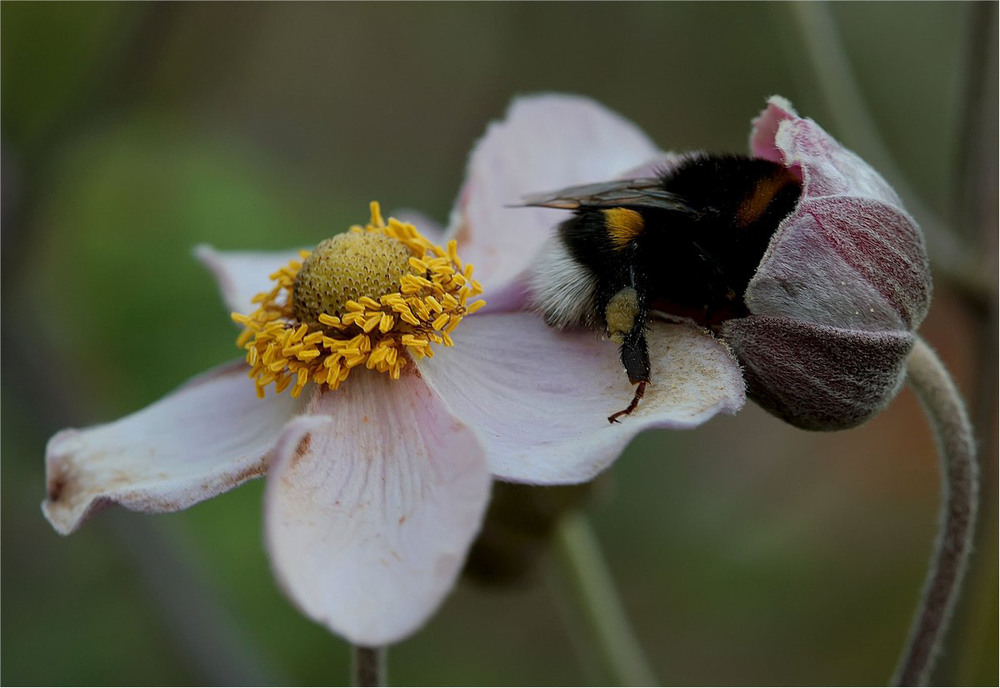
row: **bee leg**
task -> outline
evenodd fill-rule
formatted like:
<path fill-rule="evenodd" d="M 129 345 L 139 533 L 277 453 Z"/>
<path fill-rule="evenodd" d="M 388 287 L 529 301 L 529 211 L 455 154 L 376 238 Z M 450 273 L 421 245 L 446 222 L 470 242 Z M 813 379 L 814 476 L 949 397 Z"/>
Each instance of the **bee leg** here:
<path fill-rule="evenodd" d="M 615 413 L 608 417 L 609 423 L 618 423 L 620 417 L 631 414 L 638 406 L 640 399 L 643 397 L 648 381 L 640 381 L 637 387 L 633 398 L 629 405 L 624 409 Z"/>
<path fill-rule="evenodd" d="M 650 377 L 650 366 L 648 349 L 645 334 L 647 314 L 646 301 L 642 290 L 633 286 L 636 282 L 635 275 L 631 274 L 629 286 L 624 286 L 608 298 L 604 308 L 604 318 L 609 338 L 620 345 L 620 356 L 631 383 L 638 385 L 634 397 L 627 408 L 608 417 L 609 423 L 615 423 L 622 416 L 631 414 L 637 407 L 644 393 Z"/>
<path fill-rule="evenodd" d="M 609 423 L 616 423 L 620 417 L 629 415 L 637 408 L 640 401 L 643 396 L 650 377 L 650 366 L 648 349 L 644 331 L 645 321 L 637 322 L 634 328 L 625 339 L 621 347 L 621 358 L 631 383 L 637 385 L 636 391 L 630 404 L 624 409 L 615 413 L 608 417 Z"/>

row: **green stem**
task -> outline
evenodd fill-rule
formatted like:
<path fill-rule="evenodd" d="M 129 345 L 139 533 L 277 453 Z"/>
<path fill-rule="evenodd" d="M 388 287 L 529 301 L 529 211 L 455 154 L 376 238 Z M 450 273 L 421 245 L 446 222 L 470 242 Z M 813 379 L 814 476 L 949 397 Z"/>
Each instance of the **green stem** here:
<path fill-rule="evenodd" d="M 958 596 L 970 552 L 976 512 L 978 473 L 972 429 L 961 398 L 951 378 L 933 350 L 919 337 L 908 359 L 908 380 L 921 400 L 936 438 L 942 471 L 943 501 L 939 534 L 921 599 L 903 655 L 893 680 L 894 685 L 924 685 L 939 649 Z"/>
<path fill-rule="evenodd" d="M 579 512 L 570 512 L 561 518 L 556 528 L 554 540 L 557 558 L 569 585 L 571 597 L 576 601 L 583 615 L 594 646 L 599 653 L 607 673 L 616 685 L 641 686 L 658 685 L 627 618 L 610 573 L 601 554 L 598 542 L 585 516 Z"/>
<path fill-rule="evenodd" d="M 383 647 L 376 648 L 357 646 L 352 646 L 352 686 L 386 686 L 386 660 L 387 650 Z"/>

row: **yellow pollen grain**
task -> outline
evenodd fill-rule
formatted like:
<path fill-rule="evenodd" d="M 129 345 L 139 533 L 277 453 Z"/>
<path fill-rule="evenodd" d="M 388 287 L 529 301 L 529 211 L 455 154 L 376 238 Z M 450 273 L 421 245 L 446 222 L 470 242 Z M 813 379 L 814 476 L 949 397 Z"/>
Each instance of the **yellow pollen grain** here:
<path fill-rule="evenodd" d="M 386 374 L 392 379 L 399 379 L 412 357 L 433 357 L 432 344 L 453 345 L 451 334 L 464 317 L 484 305 L 481 300 L 469 304 L 467 299 L 481 294 L 481 286 L 472 277 L 473 266 L 459 261 L 454 240 L 445 248 L 433 245 L 412 226 L 390 217 L 386 223 L 376 202 L 371 204 L 371 221 L 320 244 L 315 252 L 302 251 L 299 258 L 272 273 L 273 288 L 254 297 L 255 310 L 250 314 L 231 313 L 232 320 L 243 327 L 236 344 L 246 351 L 246 359 L 258 396 L 264 397 L 266 388 L 273 383 L 276 394 L 290 388 L 291 396 L 298 396 L 310 382 L 334 389 L 348 379 L 351 370 L 360 366 Z"/>

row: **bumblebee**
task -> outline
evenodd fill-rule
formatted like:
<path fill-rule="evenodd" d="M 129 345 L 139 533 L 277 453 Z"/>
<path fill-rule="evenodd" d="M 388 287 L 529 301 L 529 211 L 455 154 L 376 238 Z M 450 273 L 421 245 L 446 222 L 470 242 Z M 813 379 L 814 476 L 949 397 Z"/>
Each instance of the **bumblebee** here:
<path fill-rule="evenodd" d="M 645 332 L 651 313 L 658 312 L 691 319 L 715 332 L 723 321 L 748 315 L 743 296 L 779 224 L 794 208 L 801 193 L 801 182 L 789 168 L 771 161 L 736 155 L 693 154 L 654 177 L 571 187 L 556 192 L 525 197 L 523 205 L 574 210 L 573 216 L 559 226 L 556 236 L 546 245 L 535 267 L 531 287 L 533 303 L 549 325 L 561 328 L 578 325 L 603 328 L 609 338 L 620 346 L 621 361 L 631 383 L 637 386 L 630 405 L 607 418 L 612 423 L 636 409 L 650 381 L 650 362 Z"/>

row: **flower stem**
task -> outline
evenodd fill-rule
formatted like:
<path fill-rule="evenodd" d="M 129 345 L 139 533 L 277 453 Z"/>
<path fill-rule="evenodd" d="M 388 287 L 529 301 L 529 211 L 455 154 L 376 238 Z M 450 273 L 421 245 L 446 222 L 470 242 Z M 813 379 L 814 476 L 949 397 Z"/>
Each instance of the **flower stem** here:
<path fill-rule="evenodd" d="M 601 554 L 599 545 L 585 515 L 577 511 L 564 514 L 556 527 L 554 540 L 557 557 L 569 585 L 571 597 L 576 600 L 586 620 L 586 624 L 594 646 L 598 651 L 608 675 L 616 685 L 641 686 L 658 685 L 627 618 L 610 573 Z"/>
<path fill-rule="evenodd" d="M 972 431 L 964 405 L 952 380 L 935 353 L 923 340 L 918 338 L 908 360 L 908 379 L 921 400 L 936 438 L 941 462 L 943 501 L 939 534 L 921 599 L 903 655 L 893 680 L 894 685 L 921 685 L 925 683 L 939 648 L 957 599 L 970 551 L 977 505 L 977 469 Z"/>
<path fill-rule="evenodd" d="M 383 647 L 374 647 L 352 646 L 352 685 L 361 687 L 376 686 L 386 686 L 386 660 L 387 650 Z"/>

